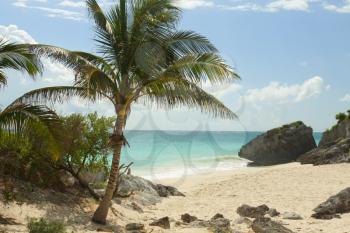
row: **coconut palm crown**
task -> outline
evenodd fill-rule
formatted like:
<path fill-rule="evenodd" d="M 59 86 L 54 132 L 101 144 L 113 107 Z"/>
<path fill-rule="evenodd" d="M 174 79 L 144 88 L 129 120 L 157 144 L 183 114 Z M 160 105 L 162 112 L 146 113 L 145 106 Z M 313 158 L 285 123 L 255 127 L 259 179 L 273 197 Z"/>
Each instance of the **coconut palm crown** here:
<path fill-rule="evenodd" d="M 111 202 L 118 178 L 121 149 L 126 142 L 123 134 L 127 119 L 131 112 L 131 108 L 134 103 L 150 104 L 169 109 L 184 106 L 221 118 L 233 119 L 237 116 L 215 97 L 205 92 L 201 87 L 204 82 L 218 83 L 231 82 L 239 78 L 230 66 L 220 57 L 216 48 L 204 37 L 192 31 L 183 31 L 175 29 L 180 17 L 180 10 L 172 4 L 171 0 L 121 0 L 107 11 L 103 11 L 96 0 L 87 0 L 87 6 L 90 16 L 94 22 L 98 55 L 75 51 L 69 51 L 62 48 L 46 45 L 31 45 L 32 51 L 39 55 L 47 57 L 64 64 L 75 72 L 75 78 L 73 86 L 60 86 L 43 88 L 29 92 L 19 99 L 18 102 L 33 101 L 44 102 L 48 100 L 53 101 L 64 101 L 68 98 L 76 96 L 93 101 L 100 99 L 108 99 L 113 105 L 117 119 L 111 141 L 114 151 L 109 180 L 105 194 L 93 216 L 93 221 L 98 223 L 105 224 Z"/>

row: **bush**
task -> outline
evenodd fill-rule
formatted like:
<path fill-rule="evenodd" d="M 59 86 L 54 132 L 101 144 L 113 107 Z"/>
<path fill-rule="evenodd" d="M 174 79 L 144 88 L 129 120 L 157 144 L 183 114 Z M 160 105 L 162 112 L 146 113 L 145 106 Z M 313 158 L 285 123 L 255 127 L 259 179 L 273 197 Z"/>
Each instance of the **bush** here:
<path fill-rule="evenodd" d="M 36 219 L 31 219 L 27 226 L 29 233 L 66 233 L 65 227 L 63 224 L 63 223 L 56 221 L 49 221 L 42 218 L 38 220 Z"/>
<path fill-rule="evenodd" d="M 336 120 L 338 120 L 338 124 L 339 123 L 347 119 L 347 115 L 344 113 L 338 113 L 336 116 Z"/>

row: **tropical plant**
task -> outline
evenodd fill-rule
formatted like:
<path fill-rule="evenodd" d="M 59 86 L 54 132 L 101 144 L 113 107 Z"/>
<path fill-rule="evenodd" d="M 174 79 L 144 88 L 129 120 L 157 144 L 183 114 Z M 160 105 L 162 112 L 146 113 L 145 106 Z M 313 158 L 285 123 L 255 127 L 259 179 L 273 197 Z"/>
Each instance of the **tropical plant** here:
<path fill-rule="evenodd" d="M 12 69 L 25 72 L 33 77 L 41 73 L 42 69 L 42 65 L 35 55 L 28 50 L 28 46 L 23 44 L 19 44 L 11 43 L 0 38 L 0 87 L 7 84 L 7 77 L 3 69 Z"/>
<path fill-rule="evenodd" d="M 52 221 L 42 218 L 40 219 L 30 219 L 29 224 L 28 222 L 27 227 L 29 231 L 29 233 L 65 233 L 66 231 L 65 227 L 63 223 L 58 221 Z"/>
<path fill-rule="evenodd" d="M 122 147 L 127 143 L 123 132 L 132 107 L 133 103 L 154 104 L 158 107 L 170 109 L 180 106 L 185 106 L 196 109 L 213 116 L 231 119 L 236 118 L 235 114 L 216 98 L 204 91 L 201 87 L 204 82 L 218 83 L 230 82 L 239 78 L 237 74 L 225 62 L 220 56 L 216 48 L 204 37 L 192 31 L 181 31 L 176 29 L 180 16 L 180 10 L 172 4 L 172 0 L 121 0 L 107 12 L 104 12 L 95 0 L 86 0 L 89 13 L 95 24 L 96 39 L 99 56 L 82 52 L 69 51 L 61 48 L 47 45 L 32 45 L 31 49 L 36 54 L 47 57 L 64 64 L 75 72 L 75 81 L 73 86 L 60 86 L 43 88 L 29 92 L 19 99 L 20 102 L 33 101 L 62 101 L 75 96 L 94 101 L 101 99 L 108 100 L 113 106 L 117 118 L 114 128 L 114 132 L 110 139 L 114 151 L 108 184 L 103 198 L 93 217 L 94 222 L 105 224 L 106 219 L 118 178 L 121 152 Z"/>
<path fill-rule="evenodd" d="M 338 113 L 335 118 L 336 118 L 336 119 L 338 122 L 339 123 L 347 119 L 347 115 L 344 113 Z"/>

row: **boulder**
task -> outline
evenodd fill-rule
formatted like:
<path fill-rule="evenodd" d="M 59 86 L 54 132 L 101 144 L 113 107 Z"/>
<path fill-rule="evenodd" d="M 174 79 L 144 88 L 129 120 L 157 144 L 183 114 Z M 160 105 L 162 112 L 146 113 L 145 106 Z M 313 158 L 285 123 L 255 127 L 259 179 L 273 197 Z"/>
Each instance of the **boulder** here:
<path fill-rule="evenodd" d="M 350 119 L 347 119 L 338 123 L 329 130 L 323 133 L 322 137 L 319 143 L 319 146 L 324 146 L 328 144 L 339 140 L 340 139 L 350 138 Z"/>
<path fill-rule="evenodd" d="M 253 221 L 252 228 L 255 233 L 292 233 L 294 232 L 285 227 L 281 224 L 271 220 L 270 218 L 258 218 Z"/>
<path fill-rule="evenodd" d="M 182 196 L 184 197 L 185 195 L 177 190 L 175 187 L 162 185 L 161 184 L 157 184 L 152 187 L 157 191 L 157 192 L 160 197 L 178 196 Z"/>
<path fill-rule="evenodd" d="M 198 218 L 194 216 L 189 215 L 191 214 L 186 213 L 182 215 L 181 216 L 181 220 L 186 223 L 190 223 L 197 220 Z"/>
<path fill-rule="evenodd" d="M 313 136 L 313 132 L 312 128 L 308 127 L 302 122 L 296 122 L 294 123 L 270 130 L 254 139 L 242 147 L 239 153 L 239 157 L 252 161 L 254 165 L 259 165 L 266 166 L 287 163 L 295 161 L 301 155 L 317 147 Z"/>
<path fill-rule="evenodd" d="M 238 207 L 236 212 L 242 217 L 256 218 L 260 217 L 264 217 L 265 214 L 269 211 L 269 207 L 265 205 L 261 205 L 257 207 L 253 207 L 245 204 L 239 207 Z"/>
<path fill-rule="evenodd" d="M 285 212 L 280 216 L 284 219 L 293 220 L 300 220 L 304 219 L 298 214 L 293 212 Z"/>
<path fill-rule="evenodd" d="M 350 138 L 346 138 L 348 139 L 340 139 L 337 141 L 326 144 L 323 145 L 304 154 L 298 158 L 298 161 L 303 164 L 323 165 L 326 164 L 349 163 L 350 161 L 350 156 L 349 152 L 350 148 Z"/>
<path fill-rule="evenodd" d="M 318 219 L 331 219 L 337 217 L 339 217 L 339 214 L 348 213 L 350 212 L 350 188 L 348 188 L 343 190 L 337 194 L 333 196 L 332 196 L 313 210 L 316 213 L 311 216 Z"/>
<path fill-rule="evenodd" d="M 166 229 L 170 229 L 170 222 L 169 217 L 164 217 L 159 219 L 155 221 L 154 221 L 148 225 L 152 226 L 156 226 Z"/>
<path fill-rule="evenodd" d="M 123 174 L 120 178 L 118 188 L 117 196 L 122 197 L 128 197 L 128 200 L 137 204 L 145 206 L 153 205 L 160 202 L 162 197 L 177 196 L 185 196 L 175 188 L 170 186 L 166 186 L 158 184 L 155 184 L 150 181 L 136 176 Z"/>

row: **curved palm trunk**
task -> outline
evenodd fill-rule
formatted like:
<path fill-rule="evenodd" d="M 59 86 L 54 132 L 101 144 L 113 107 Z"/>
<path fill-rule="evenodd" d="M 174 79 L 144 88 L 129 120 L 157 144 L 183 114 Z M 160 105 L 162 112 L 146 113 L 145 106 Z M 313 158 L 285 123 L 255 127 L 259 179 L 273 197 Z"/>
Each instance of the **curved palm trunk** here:
<path fill-rule="evenodd" d="M 123 135 L 123 131 L 125 123 L 125 114 L 118 114 L 118 116 L 116 124 L 114 137 L 112 138 L 112 142 L 114 147 L 114 151 L 112 165 L 109 178 L 104 197 L 103 198 L 95 212 L 92 219 L 93 222 L 101 224 L 106 224 L 106 220 L 111 203 L 117 183 L 118 178 L 119 174 L 119 169 L 121 150 L 124 143 Z"/>

